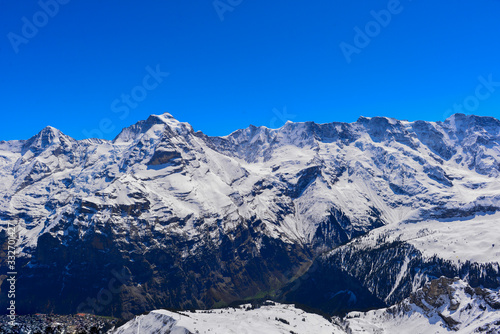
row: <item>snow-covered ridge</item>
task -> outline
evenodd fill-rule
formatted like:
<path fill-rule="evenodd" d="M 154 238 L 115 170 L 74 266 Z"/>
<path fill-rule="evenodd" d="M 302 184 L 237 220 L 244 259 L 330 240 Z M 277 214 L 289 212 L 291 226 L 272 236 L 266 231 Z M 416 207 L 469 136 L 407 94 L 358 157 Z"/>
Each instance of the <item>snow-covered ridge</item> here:
<path fill-rule="evenodd" d="M 108 334 L 139 334 L 161 333 L 182 334 L 195 333 L 206 334 L 210 333 L 225 334 L 235 333 L 242 334 L 288 334 L 292 333 L 303 334 L 345 334 L 341 328 L 319 315 L 306 312 L 291 305 L 280 304 L 269 301 L 266 306 L 254 308 L 249 304 L 234 308 L 187 312 L 174 312 L 163 310 L 157 310 L 145 315 L 139 316 Z"/>

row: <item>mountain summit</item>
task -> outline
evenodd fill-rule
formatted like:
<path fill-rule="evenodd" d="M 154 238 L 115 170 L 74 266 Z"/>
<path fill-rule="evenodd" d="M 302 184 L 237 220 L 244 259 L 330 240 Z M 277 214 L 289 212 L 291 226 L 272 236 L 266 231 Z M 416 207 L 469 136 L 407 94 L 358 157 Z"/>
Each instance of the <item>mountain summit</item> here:
<path fill-rule="evenodd" d="M 23 147 L 25 151 L 30 150 L 34 152 L 40 152 L 53 145 L 59 145 L 66 146 L 75 141 L 75 140 L 65 135 L 59 130 L 50 126 L 48 126 L 43 129 L 37 134 L 26 141 Z"/>

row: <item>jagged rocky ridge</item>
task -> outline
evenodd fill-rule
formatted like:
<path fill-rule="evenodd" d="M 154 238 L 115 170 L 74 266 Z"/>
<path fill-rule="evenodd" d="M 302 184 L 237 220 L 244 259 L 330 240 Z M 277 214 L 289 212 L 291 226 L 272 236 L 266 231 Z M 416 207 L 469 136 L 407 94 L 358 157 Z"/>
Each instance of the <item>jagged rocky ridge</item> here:
<path fill-rule="evenodd" d="M 383 117 L 361 118 L 355 123 L 288 123 L 279 129 L 252 126 L 223 137 L 209 137 L 166 114 L 154 115 L 124 130 L 112 141 L 89 139 L 77 141 L 49 126 L 28 140 L 0 142 L 0 240 L 5 247 L 7 222 L 16 223 L 19 230 L 19 311 L 69 313 L 77 310 L 124 317 L 160 307 L 185 309 L 212 307 L 279 289 L 305 272 L 315 257 L 331 249 L 336 254 L 349 251 L 349 246 L 338 247 L 373 230 L 397 224 L 446 219 L 452 220 L 498 210 L 500 205 L 499 166 L 500 121 L 490 117 L 455 115 L 443 122 L 407 122 Z M 336 266 L 330 273 L 359 280 L 357 299 L 366 301 L 359 308 L 401 300 L 426 280 L 409 288 L 403 279 L 401 287 L 378 289 L 376 282 L 356 273 L 358 263 L 343 256 L 329 259 Z M 473 262 L 494 268 L 484 281 L 496 282 L 498 256 Z M 394 245 L 394 253 L 381 255 L 414 254 L 410 247 Z M 387 275 L 394 275 L 400 267 L 396 264 L 386 270 Z M 319 262 L 324 270 L 331 270 L 331 265 Z M 1 303 L 7 301 L 2 284 Z M 314 274 L 309 272 L 300 282 Z"/>

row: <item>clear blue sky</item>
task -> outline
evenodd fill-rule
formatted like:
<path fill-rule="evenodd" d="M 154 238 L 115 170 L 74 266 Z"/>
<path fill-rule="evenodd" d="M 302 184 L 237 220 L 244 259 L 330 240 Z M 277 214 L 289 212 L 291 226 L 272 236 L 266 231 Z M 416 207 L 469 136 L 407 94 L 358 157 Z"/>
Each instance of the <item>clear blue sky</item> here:
<path fill-rule="evenodd" d="M 316 0 L 308 1 L 218 0 L 216 10 L 213 0 L 193 1 L 61 0 L 57 11 L 52 4 L 55 0 L 32 1 L 0 0 L 0 140 L 29 138 L 48 124 L 77 139 L 91 135 L 111 139 L 124 127 L 153 114 L 169 112 L 177 118 L 210 135 L 224 135 L 250 124 L 280 127 L 286 120 L 323 122 L 340 121 L 353 122 L 360 116 L 387 116 L 402 119 L 444 120 L 455 104 L 467 104 L 463 112 L 500 117 L 500 83 L 485 85 L 483 81 L 500 81 L 500 0 L 411 1 L 348 1 Z M 391 20 L 382 14 L 377 24 L 372 11 L 379 12 L 388 8 Z M 356 27 L 372 36 L 356 38 Z M 158 71 L 155 78 L 148 73 Z"/>

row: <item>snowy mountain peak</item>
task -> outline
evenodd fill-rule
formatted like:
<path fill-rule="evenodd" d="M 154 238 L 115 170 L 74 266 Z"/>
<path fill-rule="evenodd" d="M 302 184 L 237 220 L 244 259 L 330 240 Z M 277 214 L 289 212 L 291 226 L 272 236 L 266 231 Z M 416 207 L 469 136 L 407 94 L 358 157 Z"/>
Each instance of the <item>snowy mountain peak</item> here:
<path fill-rule="evenodd" d="M 370 123 L 373 124 L 389 124 L 394 125 L 400 122 L 399 120 L 393 118 L 381 116 L 369 117 L 364 117 L 362 116 L 358 118 L 357 123 L 366 124 Z"/>
<path fill-rule="evenodd" d="M 48 144 L 51 143 L 62 135 L 64 134 L 59 130 L 51 126 L 46 126 L 46 127 L 42 129 L 39 133 L 27 140 L 36 139 L 40 138 L 43 142 Z"/>
<path fill-rule="evenodd" d="M 145 121 L 140 121 L 133 125 L 123 129 L 117 137 L 112 141 L 115 143 L 128 143 L 140 138 L 147 133 L 149 139 L 150 138 L 154 137 L 159 138 L 163 136 L 164 132 L 168 132 L 170 137 L 181 134 L 186 135 L 193 132 L 191 125 L 187 123 L 181 122 L 176 119 L 169 113 L 165 113 L 160 115 L 150 115 Z"/>
<path fill-rule="evenodd" d="M 69 145 L 70 142 L 76 141 L 70 137 L 65 135 L 59 130 L 51 126 L 47 126 L 34 136 L 27 140 L 23 146 L 24 151 L 30 150 L 36 153 L 44 150 L 50 146 L 55 145 Z"/>
<path fill-rule="evenodd" d="M 153 114 L 149 116 L 146 120 L 146 124 L 158 124 L 175 125 L 180 123 L 179 121 L 175 119 L 172 115 L 168 113 L 164 113 L 159 115 Z"/>
<path fill-rule="evenodd" d="M 500 126 L 500 122 L 497 118 L 487 116 L 467 115 L 460 113 L 456 113 L 447 118 L 443 123 L 450 125 L 458 130 L 478 127 L 482 127 L 492 129 L 498 129 Z"/>

